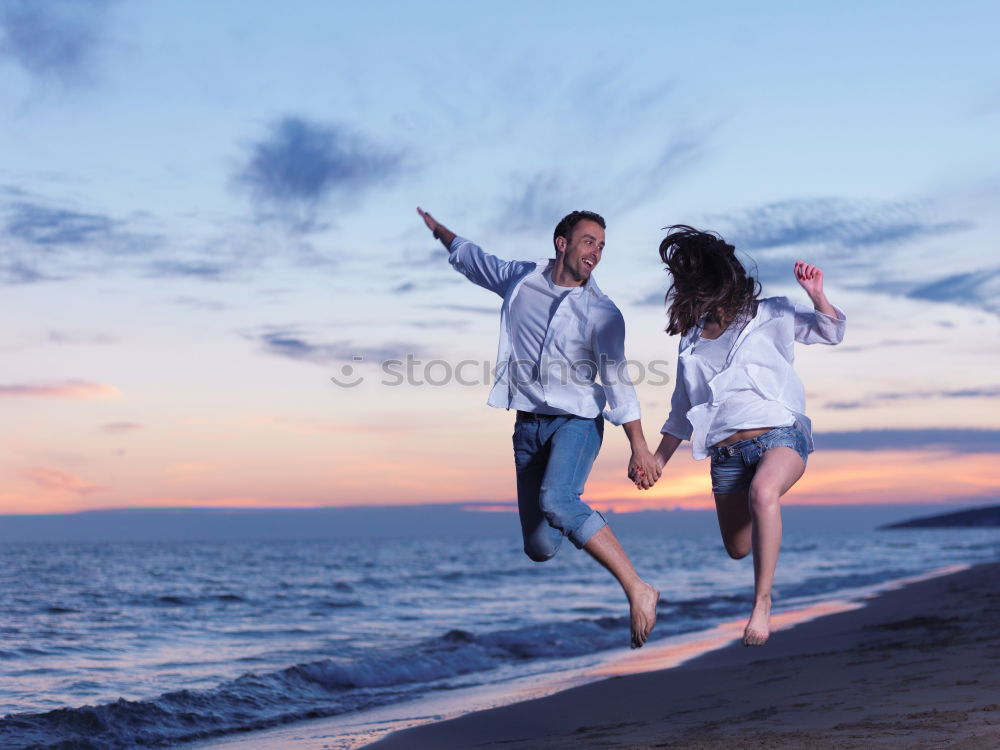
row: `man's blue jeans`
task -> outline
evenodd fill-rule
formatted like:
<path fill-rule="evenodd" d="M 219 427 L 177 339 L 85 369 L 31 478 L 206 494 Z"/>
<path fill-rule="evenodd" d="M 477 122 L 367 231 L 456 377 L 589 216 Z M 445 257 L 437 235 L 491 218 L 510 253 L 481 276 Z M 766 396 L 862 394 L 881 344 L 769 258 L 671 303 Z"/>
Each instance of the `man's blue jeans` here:
<path fill-rule="evenodd" d="M 525 552 L 532 560 L 541 562 L 555 556 L 564 535 L 577 547 L 582 548 L 592 536 L 607 524 L 603 515 L 588 506 L 579 499 L 603 439 L 603 416 L 594 419 L 571 416 L 534 415 L 532 420 L 518 419 L 513 436 L 513 443 L 517 480 L 518 502 Z"/>

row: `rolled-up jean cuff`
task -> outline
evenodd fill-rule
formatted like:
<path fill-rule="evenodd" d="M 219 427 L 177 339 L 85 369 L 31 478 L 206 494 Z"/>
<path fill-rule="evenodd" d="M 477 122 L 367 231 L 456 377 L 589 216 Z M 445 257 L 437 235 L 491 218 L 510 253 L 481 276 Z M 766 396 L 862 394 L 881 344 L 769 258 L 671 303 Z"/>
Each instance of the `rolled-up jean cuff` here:
<path fill-rule="evenodd" d="M 589 517 L 577 528 L 570 532 L 569 537 L 570 541 L 579 549 L 584 547 L 591 537 L 607 524 L 605 517 L 598 511 L 593 511 Z"/>

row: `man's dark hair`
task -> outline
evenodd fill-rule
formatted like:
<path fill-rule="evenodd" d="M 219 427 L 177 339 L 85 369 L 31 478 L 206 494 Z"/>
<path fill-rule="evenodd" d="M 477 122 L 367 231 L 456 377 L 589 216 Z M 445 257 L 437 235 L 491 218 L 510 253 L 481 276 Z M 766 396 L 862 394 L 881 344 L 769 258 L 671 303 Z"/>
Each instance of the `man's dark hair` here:
<path fill-rule="evenodd" d="M 554 246 L 556 238 L 563 237 L 568 243 L 574 228 L 580 221 L 587 220 L 592 221 L 598 224 L 604 229 L 606 229 L 606 223 L 603 217 L 594 212 L 588 211 L 574 211 L 561 219 L 554 231 L 553 240 Z M 556 249 L 558 253 L 558 247 Z"/>

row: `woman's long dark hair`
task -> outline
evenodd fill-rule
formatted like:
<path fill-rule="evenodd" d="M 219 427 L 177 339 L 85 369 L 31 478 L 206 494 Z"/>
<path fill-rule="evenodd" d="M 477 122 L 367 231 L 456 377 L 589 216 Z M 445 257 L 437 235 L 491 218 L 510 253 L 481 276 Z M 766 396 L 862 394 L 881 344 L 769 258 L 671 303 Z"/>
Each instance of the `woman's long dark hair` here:
<path fill-rule="evenodd" d="M 701 231 L 687 225 L 674 225 L 666 228 L 671 231 L 660 244 L 659 253 L 672 278 L 672 283 L 667 293 L 668 323 L 666 330 L 669 334 L 685 334 L 698 325 L 703 318 L 725 326 L 742 315 L 753 315 L 761 288 L 759 282 L 748 273 L 736 256 L 734 246 L 727 243 L 716 233 Z"/>

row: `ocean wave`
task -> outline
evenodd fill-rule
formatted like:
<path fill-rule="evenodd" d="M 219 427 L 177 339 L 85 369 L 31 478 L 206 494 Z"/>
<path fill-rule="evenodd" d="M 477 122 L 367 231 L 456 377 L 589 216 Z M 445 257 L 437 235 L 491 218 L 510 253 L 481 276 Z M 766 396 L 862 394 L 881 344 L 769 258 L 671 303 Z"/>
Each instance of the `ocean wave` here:
<path fill-rule="evenodd" d="M 146 594 L 124 598 L 121 604 L 134 607 L 174 608 L 197 607 L 208 605 L 237 605 L 251 602 L 246 596 L 229 591 L 223 591 L 218 593 L 202 593 L 194 594 L 188 593 Z"/>
<path fill-rule="evenodd" d="M 182 596 L 172 595 L 164 595 L 157 597 L 156 604 L 167 606 L 187 606 L 193 603 L 191 600 Z"/>
<path fill-rule="evenodd" d="M 53 649 L 41 649 L 36 647 L 24 646 L 17 648 L 4 650 L 0 650 L 0 658 L 12 659 L 31 658 L 42 656 L 56 655 L 57 651 Z"/>
<path fill-rule="evenodd" d="M 355 658 L 330 659 L 299 664 L 272 673 L 248 673 L 210 689 L 172 691 L 149 700 L 120 700 L 106 704 L 9 715 L 0 720 L 0 747 L 72 750 L 122 750 L 138 746 L 159 747 L 236 732 L 259 729 L 308 718 L 318 718 L 398 701 L 442 686 L 452 678 L 489 672 L 504 665 L 535 660 L 566 658 L 627 644 L 628 618 L 603 618 L 541 624 L 479 634 L 456 629 L 406 648 L 387 649 L 379 653 L 362 652 Z"/>
<path fill-rule="evenodd" d="M 364 603 L 360 600 L 356 599 L 342 600 L 337 600 L 327 599 L 329 600 L 324 600 L 319 603 L 322 607 L 333 609 L 365 607 Z"/>
<path fill-rule="evenodd" d="M 46 614 L 72 614 L 79 613 L 80 610 L 73 608 L 57 606 L 47 606 L 42 611 Z"/>

